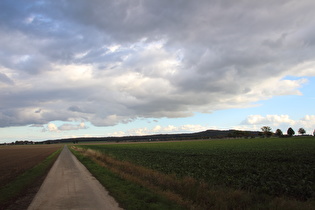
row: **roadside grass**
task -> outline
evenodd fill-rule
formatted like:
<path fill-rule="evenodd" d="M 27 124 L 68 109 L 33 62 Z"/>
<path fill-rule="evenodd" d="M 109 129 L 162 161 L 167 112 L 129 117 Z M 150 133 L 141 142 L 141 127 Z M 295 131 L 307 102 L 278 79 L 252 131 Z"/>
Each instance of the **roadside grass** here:
<path fill-rule="evenodd" d="M 61 147 L 60 149 L 56 151 L 50 155 L 42 162 L 38 164 L 34 167 L 26 171 L 22 174 L 18 176 L 13 180 L 2 187 L 0 189 L 0 209 L 5 209 L 20 196 L 41 177 L 45 175 L 49 170 L 57 158 L 60 153 L 62 149 Z"/>
<path fill-rule="evenodd" d="M 123 178 L 155 192 L 189 209 L 315 209 L 315 152 L 315 139 L 311 137 L 296 137 L 298 138 L 281 139 L 277 138 L 263 139 L 215 140 L 207 141 L 175 142 L 155 143 L 96 145 L 78 145 L 77 148 L 100 166 L 104 167 Z"/>
<path fill-rule="evenodd" d="M 182 207 L 175 203 L 170 201 L 164 197 L 140 185 L 122 177 L 117 174 L 106 167 L 101 167 L 99 162 L 87 155 L 81 150 L 73 146 L 70 149 L 74 155 L 78 158 L 78 160 L 84 164 L 87 168 L 99 181 L 110 193 L 118 202 L 122 208 L 130 210 L 134 210 L 149 209 L 155 210 L 166 209 L 182 209 Z"/>

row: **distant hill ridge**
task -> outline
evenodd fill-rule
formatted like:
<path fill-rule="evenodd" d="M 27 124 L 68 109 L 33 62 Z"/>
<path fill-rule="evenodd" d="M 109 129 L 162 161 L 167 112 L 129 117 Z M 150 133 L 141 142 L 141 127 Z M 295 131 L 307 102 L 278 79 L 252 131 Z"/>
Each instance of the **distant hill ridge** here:
<path fill-rule="evenodd" d="M 73 142 L 77 143 L 82 142 L 116 142 L 141 141 L 164 141 L 179 140 L 198 139 L 221 138 L 253 138 L 259 136 L 261 132 L 255 131 L 251 131 L 229 130 L 206 130 L 206 131 L 191 133 L 168 134 L 158 134 L 138 136 L 133 136 L 111 137 L 83 137 L 52 140 L 43 141 L 46 143 L 62 143 Z"/>

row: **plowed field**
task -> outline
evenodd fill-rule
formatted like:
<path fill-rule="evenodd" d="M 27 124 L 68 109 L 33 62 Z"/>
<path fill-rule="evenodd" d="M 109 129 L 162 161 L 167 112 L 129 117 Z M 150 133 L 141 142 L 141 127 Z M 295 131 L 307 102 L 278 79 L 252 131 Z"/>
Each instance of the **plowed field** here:
<path fill-rule="evenodd" d="M 12 180 L 19 175 L 43 161 L 47 157 L 51 154 L 56 151 L 64 145 L 8 145 L 6 146 L 0 146 L 0 187 L 1 187 Z"/>

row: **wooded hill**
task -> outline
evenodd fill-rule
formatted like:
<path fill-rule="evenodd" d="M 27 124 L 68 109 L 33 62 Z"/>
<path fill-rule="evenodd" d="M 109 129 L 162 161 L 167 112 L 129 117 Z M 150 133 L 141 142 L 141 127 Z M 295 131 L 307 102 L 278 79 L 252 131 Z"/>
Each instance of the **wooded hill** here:
<path fill-rule="evenodd" d="M 84 142 L 130 142 L 153 141 L 161 141 L 184 140 L 204 139 L 221 138 L 254 138 L 260 136 L 262 132 L 254 131 L 250 131 L 228 130 L 207 130 L 205 131 L 192 133 L 170 134 L 157 134 L 153 135 L 135 136 L 111 137 L 87 137 L 73 138 L 53 140 L 47 140 L 42 143 L 66 143 L 71 142 L 75 143 Z"/>

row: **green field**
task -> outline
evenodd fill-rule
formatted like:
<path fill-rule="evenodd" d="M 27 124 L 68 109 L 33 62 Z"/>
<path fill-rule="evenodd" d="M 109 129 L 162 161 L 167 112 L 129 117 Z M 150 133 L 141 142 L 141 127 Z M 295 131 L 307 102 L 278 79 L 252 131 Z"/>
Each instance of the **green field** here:
<path fill-rule="evenodd" d="M 101 145 L 85 145 L 79 146 L 86 149 L 89 148 L 100 152 L 114 158 L 122 161 L 126 161 L 167 174 L 175 175 L 179 179 L 186 177 L 191 177 L 196 180 L 205 182 L 213 188 L 226 188 L 238 190 L 259 195 L 265 195 L 273 198 L 278 197 L 304 202 L 309 201 L 313 202 L 315 197 L 315 137 L 295 137 L 293 138 L 243 139 L 209 140 L 207 141 L 194 141 L 150 143 L 111 144 Z"/>

